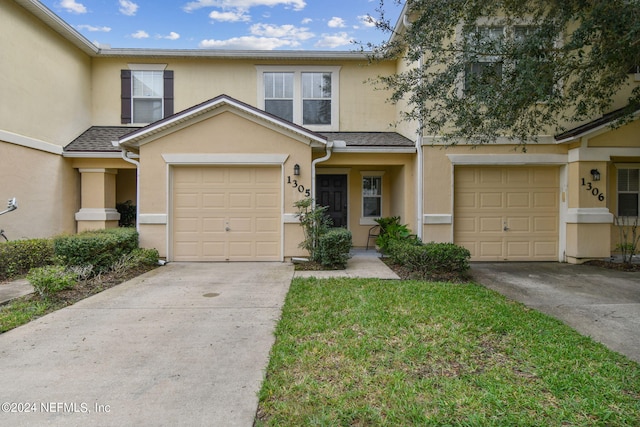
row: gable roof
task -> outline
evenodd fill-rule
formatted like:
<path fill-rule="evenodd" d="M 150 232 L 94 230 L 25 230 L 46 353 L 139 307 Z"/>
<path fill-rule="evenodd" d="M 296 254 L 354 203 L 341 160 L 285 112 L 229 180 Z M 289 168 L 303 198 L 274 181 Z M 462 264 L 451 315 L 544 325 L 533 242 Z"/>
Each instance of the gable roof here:
<path fill-rule="evenodd" d="M 218 110 L 234 111 L 274 127 L 282 132 L 286 132 L 298 139 L 316 147 L 324 147 L 327 141 L 326 137 L 322 135 L 268 113 L 224 94 L 172 115 L 122 136 L 118 140 L 119 145 L 131 148 L 137 148 L 149 141 L 152 136 L 168 131 L 187 122 L 205 118 Z"/>
<path fill-rule="evenodd" d="M 603 115 L 603 116 L 592 121 L 569 130 L 553 137 L 559 143 L 572 141 L 592 133 L 600 131 L 604 129 L 613 127 L 618 120 L 628 116 L 630 112 L 633 120 L 637 119 L 640 114 L 640 110 L 630 110 L 630 105 L 622 108 Z"/>

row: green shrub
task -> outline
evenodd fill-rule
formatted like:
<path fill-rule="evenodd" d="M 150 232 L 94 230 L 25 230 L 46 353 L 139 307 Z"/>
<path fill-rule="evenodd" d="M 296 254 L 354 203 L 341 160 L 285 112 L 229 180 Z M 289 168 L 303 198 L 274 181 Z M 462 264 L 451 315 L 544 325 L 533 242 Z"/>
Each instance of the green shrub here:
<path fill-rule="evenodd" d="M 349 253 L 352 247 L 352 234 L 349 230 L 342 228 L 335 228 L 330 230 L 320 237 L 318 247 L 318 255 L 320 263 L 325 267 L 344 268 L 350 256 Z"/>
<path fill-rule="evenodd" d="M 332 223 L 331 219 L 326 212 L 328 207 L 319 206 L 315 204 L 312 198 L 306 198 L 293 203 L 298 210 L 295 215 L 299 220 L 304 233 L 304 241 L 300 243 L 299 247 L 303 248 L 309 252 L 309 258 L 313 261 L 320 262 L 318 250 L 320 238 L 329 231 Z"/>
<path fill-rule="evenodd" d="M 431 242 L 426 244 L 416 245 L 409 241 L 396 241 L 391 244 L 389 248 L 389 256 L 392 262 L 403 266 L 422 278 L 445 278 L 451 275 L 464 275 L 469 269 L 470 252 L 466 248 L 450 243 L 439 243 Z"/>
<path fill-rule="evenodd" d="M 95 273 L 100 273 L 107 270 L 125 254 L 129 253 L 138 247 L 138 232 L 132 228 L 114 228 L 85 232 L 75 235 L 60 236 L 54 239 L 54 252 L 57 260 L 67 266 L 80 266 L 93 265 Z"/>
<path fill-rule="evenodd" d="M 31 268 L 45 266 L 53 263 L 53 243 L 51 239 L 30 239 L 28 240 L 17 240 L 4 243 L 0 243 L 0 281 L 12 278 L 16 276 L 26 274 Z"/>
<path fill-rule="evenodd" d="M 380 252 L 384 254 L 388 254 L 390 244 L 395 241 L 409 240 L 411 243 L 416 244 L 421 243 L 415 234 L 414 236 L 408 226 L 400 223 L 400 217 L 395 216 L 393 217 L 387 217 L 376 219 L 376 221 L 380 226 L 380 233 L 376 240 L 376 244 L 379 248 Z"/>
<path fill-rule="evenodd" d="M 63 266 L 57 265 L 48 265 L 50 266 L 39 267 L 31 269 L 27 276 L 27 278 L 41 297 L 48 298 L 52 296 L 56 293 L 62 290 L 71 288 L 76 284 L 77 278 L 76 274 Z"/>
<path fill-rule="evenodd" d="M 132 261 L 133 265 L 144 265 L 148 266 L 157 265 L 159 260 L 159 253 L 157 249 L 138 248 L 131 251 Z"/>

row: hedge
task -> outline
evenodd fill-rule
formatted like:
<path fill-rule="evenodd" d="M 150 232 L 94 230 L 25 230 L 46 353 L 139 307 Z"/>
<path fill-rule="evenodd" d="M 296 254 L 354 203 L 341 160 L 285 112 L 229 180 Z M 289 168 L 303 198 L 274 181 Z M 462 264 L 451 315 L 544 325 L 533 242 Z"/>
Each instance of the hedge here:
<path fill-rule="evenodd" d="M 468 271 L 470 267 L 469 263 L 470 253 L 466 248 L 450 243 L 439 243 L 431 242 L 426 244 L 418 245 L 408 241 L 392 241 L 389 246 L 389 251 L 388 255 L 394 263 L 401 265 L 423 278 L 430 278 L 447 275 L 453 273 L 462 275 Z"/>
<path fill-rule="evenodd" d="M 108 229 L 83 232 L 79 234 L 55 237 L 53 243 L 55 256 L 62 264 L 72 266 L 81 266 L 92 265 L 94 272 L 98 273 L 108 270 L 110 266 L 120 259 L 122 255 L 129 253 L 138 247 L 138 232 L 132 228 L 113 228 Z"/>
<path fill-rule="evenodd" d="M 53 242 L 49 239 L 31 239 L 27 240 L 17 240 L 0 243 L 0 281 L 10 279 L 27 273 L 30 269 L 47 265 L 52 264 L 54 255 Z"/>

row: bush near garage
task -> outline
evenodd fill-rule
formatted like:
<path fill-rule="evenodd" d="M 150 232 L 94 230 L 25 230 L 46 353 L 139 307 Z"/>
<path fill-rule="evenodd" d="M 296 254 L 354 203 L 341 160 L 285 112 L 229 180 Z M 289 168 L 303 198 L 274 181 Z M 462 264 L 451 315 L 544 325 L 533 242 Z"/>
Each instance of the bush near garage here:
<path fill-rule="evenodd" d="M 28 281 L 31 283 L 37 293 L 43 298 L 49 298 L 63 290 L 72 288 L 76 285 L 78 277 L 76 273 L 69 268 L 59 265 L 47 265 L 49 266 L 39 267 L 31 269 L 27 276 Z"/>
<path fill-rule="evenodd" d="M 465 280 L 469 269 L 470 252 L 466 248 L 450 243 L 438 243 L 432 242 L 425 244 L 418 244 L 410 240 L 394 240 L 388 244 L 388 256 L 392 264 L 400 266 L 407 271 L 411 278 L 430 280 L 437 280 L 458 281 Z"/>
<path fill-rule="evenodd" d="M 321 264 L 326 267 L 337 268 L 344 269 L 347 262 L 350 257 L 349 253 L 352 247 L 352 233 L 348 230 L 344 228 L 334 228 L 319 237 L 318 251 L 318 257 Z"/>
<path fill-rule="evenodd" d="M 56 260 L 61 264 L 69 266 L 83 266 L 92 265 L 94 273 L 100 273 L 106 271 L 124 255 L 131 252 L 138 247 L 138 232 L 132 228 L 113 228 L 107 229 L 83 232 L 75 235 L 67 235 L 54 238 L 53 244 Z"/>
<path fill-rule="evenodd" d="M 47 265 L 52 264 L 54 253 L 52 239 L 29 239 L 27 240 L 18 240 L 0 243 L 0 281 L 6 280 L 26 274 L 30 269 Z"/>

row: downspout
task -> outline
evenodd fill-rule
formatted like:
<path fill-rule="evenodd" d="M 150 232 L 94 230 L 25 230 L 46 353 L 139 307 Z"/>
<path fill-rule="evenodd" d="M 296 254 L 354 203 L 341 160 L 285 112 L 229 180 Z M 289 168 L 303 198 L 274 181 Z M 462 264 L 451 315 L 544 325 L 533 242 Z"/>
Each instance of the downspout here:
<path fill-rule="evenodd" d="M 332 154 L 333 141 L 328 141 L 326 147 L 326 155 L 320 158 L 313 160 L 312 163 L 311 190 L 313 201 L 312 205 L 315 207 L 316 182 L 316 164 L 329 160 Z"/>
<path fill-rule="evenodd" d="M 136 229 L 139 233 L 139 224 L 140 202 L 140 191 L 139 168 L 140 164 L 139 162 L 128 157 L 129 153 L 125 148 L 120 146 L 121 150 L 122 159 L 136 166 Z"/>
<path fill-rule="evenodd" d="M 424 154 L 422 149 L 423 129 L 424 123 L 423 118 L 423 114 L 421 114 L 418 124 L 418 128 L 416 138 L 417 159 L 418 163 L 417 178 L 417 192 L 418 196 L 417 211 L 417 237 L 422 241 L 423 235 L 424 197 L 425 199 L 424 190 L 424 164 L 423 160 Z M 424 60 L 422 56 L 420 56 L 418 65 L 421 71 L 424 65 Z"/>

